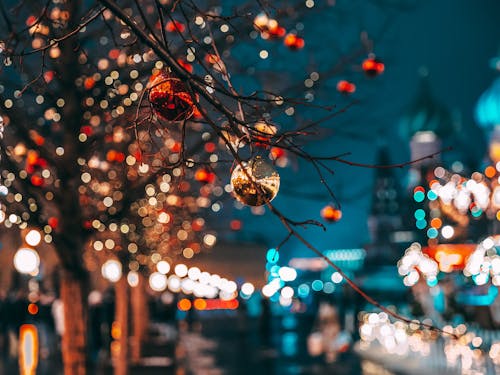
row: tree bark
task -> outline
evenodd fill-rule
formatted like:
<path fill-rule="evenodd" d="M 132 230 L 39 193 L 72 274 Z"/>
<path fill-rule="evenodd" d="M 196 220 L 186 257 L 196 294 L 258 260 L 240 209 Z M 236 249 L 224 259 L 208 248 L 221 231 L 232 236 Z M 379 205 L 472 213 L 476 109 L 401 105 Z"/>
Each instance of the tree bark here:
<path fill-rule="evenodd" d="M 85 276 L 78 277 L 68 272 L 63 272 L 60 288 L 60 295 L 63 303 L 64 319 L 64 333 L 62 337 L 62 352 L 64 375 L 87 375 L 87 311 L 86 307 L 87 301 L 87 281 Z"/>
<path fill-rule="evenodd" d="M 112 343 L 112 349 L 114 369 L 114 375 L 127 375 L 129 367 L 129 352 L 128 348 L 129 326 L 129 286 L 126 277 L 121 277 L 119 281 L 115 284 L 115 293 L 116 297 L 115 302 L 115 322 L 113 323 L 112 334 L 114 340 Z"/>
<path fill-rule="evenodd" d="M 148 312 L 147 299 L 145 296 L 145 283 L 144 276 L 139 273 L 139 284 L 135 287 L 131 288 L 132 325 L 131 348 L 131 359 L 132 363 L 137 363 L 140 361 L 142 354 L 142 347 L 146 337 L 146 333 L 148 325 Z"/>

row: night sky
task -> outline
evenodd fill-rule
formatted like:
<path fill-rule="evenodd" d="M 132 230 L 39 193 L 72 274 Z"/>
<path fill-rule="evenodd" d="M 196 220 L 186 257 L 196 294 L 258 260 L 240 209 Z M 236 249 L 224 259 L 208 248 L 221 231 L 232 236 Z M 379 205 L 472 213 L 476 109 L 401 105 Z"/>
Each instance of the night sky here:
<path fill-rule="evenodd" d="M 335 155 L 350 152 L 349 160 L 365 163 L 374 163 L 377 147 L 384 142 L 390 150 L 392 163 L 406 162 L 410 159 L 408 140 L 399 136 L 398 121 L 415 99 L 420 79 L 419 73 L 425 68 L 433 97 L 450 111 L 454 120 L 461 124 L 460 141 L 453 145 L 455 155 L 464 152 L 479 166 L 486 152 L 486 137 L 473 121 L 474 107 L 479 96 L 491 84 L 498 73 L 489 66 L 489 60 L 500 53 L 500 2 L 493 0 L 474 2 L 463 0 L 429 1 L 391 1 L 371 2 L 345 0 L 321 13 L 311 11 L 298 20 L 304 24 L 303 34 L 307 47 L 297 52 L 276 49 L 270 50 L 270 59 L 264 61 L 265 68 L 272 70 L 268 77 L 272 88 L 278 80 L 284 88 L 288 80 L 306 76 L 312 71 L 324 72 L 337 63 L 341 57 L 359 45 L 359 31 L 365 29 L 374 41 L 374 52 L 386 63 L 386 70 L 382 76 L 370 80 L 359 73 L 359 64 L 366 55 L 361 55 L 345 66 L 338 74 L 321 77 L 314 89 L 315 103 L 341 108 L 355 100 L 355 104 L 344 113 L 322 124 L 323 135 L 311 141 L 307 148 L 314 155 Z M 343 219 L 335 224 L 326 224 L 326 233 L 314 227 L 302 232 L 319 250 L 358 247 L 370 242 L 367 226 L 367 215 L 370 208 L 374 170 L 331 163 L 336 175 L 327 177 L 342 206 Z M 320 209 L 331 200 L 310 165 L 302 162 L 279 171 L 282 177 L 280 194 L 272 203 L 290 217 L 297 220 L 313 219 L 320 220 Z M 234 211 L 236 216 L 244 219 L 243 229 L 230 239 L 248 242 L 257 242 L 270 247 L 276 246 L 287 235 L 278 219 L 268 212 L 262 216 L 253 216 L 248 208 Z M 334 91 L 338 79 L 350 79 L 358 85 L 358 91 L 350 98 L 344 98 Z M 282 258 L 313 255 L 303 246 L 292 239 L 283 249 Z M 295 116 L 282 119 L 283 123 L 298 122 L 315 118 L 326 113 L 298 108 Z M 250 57 L 250 51 L 243 48 L 232 52 L 243 60 Z M 394 171 L 405 185 L 407 169 Z M 393 6 L 379 6 L 374 3 L 401 4 L 396 10 Z M 240 78 L 240 84 L 252 85 L 248 78 Z M 256 40 L 257 48 L 265 45 L 265 41 Z"/>

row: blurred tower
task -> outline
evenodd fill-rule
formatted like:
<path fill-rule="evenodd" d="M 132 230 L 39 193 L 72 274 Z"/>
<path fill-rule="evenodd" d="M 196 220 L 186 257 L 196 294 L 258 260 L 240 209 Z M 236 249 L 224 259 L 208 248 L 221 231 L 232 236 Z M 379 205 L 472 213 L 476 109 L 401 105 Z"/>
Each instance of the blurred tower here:
<path fill-rule="evenodd" d="M 401 211 L 405 223 L 414 235 L 414 240 L 426 245 L 428 237 L 415 216 L 417 211 L 421 207 L 420 198 L 415 198 L 415 190 L 425 191 L 428 187 L 428 183 L 436 178 L 434 174 L 435 168 L 441 165 L 458 173 L 464 173 L 464 168 L 463 160 L 468 160 L 468 155 L 463 155 L 460 146 L 461 142 L 460 122 L 455 120 L 450 111 L 432 96 L 429 80 L 425 71 L 422 71 L 418 89 L 415 98 L 401 118 L 398 125 L 400 134 L 410 144 L 411 160 L 420 160 L 412 164 L 408 172 L 407 189 L 405 196 L 406 200 Z M 451 146 L 453 150 L 440 154 L 439 152 Z"/>
<path fill-rule="evenodd" d="M 489 141 L 489 157 L 492 162 L 496 164 L 500 159 L 500 78 L 497 78 L 493 83 L 480 97 L 475 108 L 475 118 L 477 122 L 483 129 Z"/>
<path fill-rule="evenodd" d="M 367 248 L 368 264 L 392 264 L 400 255 L 400 250 L 397 242 L 404 238 L 398 237 L 398 233 L 401 234 L 403 223 L 401 212 L 402 203 L 401 188 L 395 169 L 383 168 L 376 169 L 372 195 L 372 203 L 368 220 L 368 225 L 371 239 L 371 243 Z M 378 147 L 375 164 L 380 165 L 387 165 L 391 164 L 387 144 L 381 143 Z"/>
<path fill-rule="evenodd" d="M 485 92 L 479 98 L 475 108 L 475 118 L 478 125 L 483 129 L 488 141 L 488 157 L 486 163 L 494 166 L 498 171 L 500 166 L 499 161 L 500 163 L 500 78 L 497 78 Z M 490 223 L 489 233 L 498 234 L 500 233 L 500 220 L 492 220 Z M 491 64 L 494 69 L 500 71 L 500 57 L 493 59 Z"/>
<path fill-rule="evenodd" d="M 431 92 L 428 76 L 423 71 L 416 97 L 399 121 L 399 131 L 401 136 L 409 142 L 411 154 L 411 160 L 425 159 L 413 164 L 410 169 L 409 175 L 408 188 L 412 188 L 420 183 L 425 181 L 427 173 L 432 173 L 434 167 L 442 163 L 443 159 L 452 159 L 457 160 L 455 155 L 444 155 L 438 154 L 428 158 L 424 158 L 440 151 L 445 147 L 454 145 L 458 136 L 457 126 L 447 108 L 435 100 Z"/>

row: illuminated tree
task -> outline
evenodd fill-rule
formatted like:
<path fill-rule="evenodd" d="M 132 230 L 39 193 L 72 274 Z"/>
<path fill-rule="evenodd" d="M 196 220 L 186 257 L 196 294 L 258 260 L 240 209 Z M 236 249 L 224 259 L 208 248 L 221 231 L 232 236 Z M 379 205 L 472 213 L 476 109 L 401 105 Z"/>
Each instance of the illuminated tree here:
<path fill-rule="evenodd" d="M 331 78 L 340 72 L 353 75 L 373 77 L 383 72 L 384 64 L 373 55 L 372 43 L 365 32 L 357 33 L 354 43 L 339 47 L 338 62 L 326 64 L 321 72 L 314 68 L 298 66 L 293 70 L 310 69 L 294 79 L 279 71 L 268 73 L 269 50 L 279 50 L 283 58 L 274 62 L 279 70 L 307 45 L 300 32 L 303 28 L 302 15 L 310 9 L 330 11 L 335 2 L 316 7 L 313 1 L 267 5 L 255 3 L 236 5 L 230 10 L 221 8 L 218 2 L 173 1 L 153 0 L 145 2 L 101 0 L 94 4 L 81 1 L 26 2 L 21 6 L 2 7 L 0 46 L 3 60 L 0 107 L 4 129 L 1 149 L 5 227 L 39 227 L 43 232 L 45 241 L 53 244 L 59 256 L 62 270 L 61 293 L 65 308 L 66 331 L 62 342 L 65 374 L 86 374 L 86 298 L 89 281 L 83 251 L 90 246 L 97 251 L 107 248 L 100 259 L 117 258 L 123 267 L 151 265 L 151 248 L 162 257 L 175 255 L 192 256 L 204 245 L 212 246 L 214 238 L 204 228 L 203 207 L 218 212 L 222 206 L 211 199 L 231 190 L 242 203 L 266 208 L 279 217 L 289 234 L 279 246 L 294 236 L 343 274 L 341 270 L 301 236 L 297 227 L 322 224 L 306 218 L 294 219 L 284 216 L 271 202 L 279 188 L 279 176 L 275 168 L 295 159 L 307 164 L 315 170 L 330 200 L 338 204 L 325 176 L 334 174 L 330 162 L 350 163 L 340 155 L 314 156 L 304 148 L 310 137 L 320 133 L 320 126 L 346 110 L 315 103 L 313 86 L 320 86 L 319 77 Z M 293 122 L 290 117 L 305 107 L 316 120 Z M 334 86 L 345 96 L 357 90 L 352 82 L 342 81 Z M 250 76 L 252 87 L 236 90 L 234 82 Z M 396 316 L 361 291 L 346 277 L 353 287 L 372 303 Z"/>

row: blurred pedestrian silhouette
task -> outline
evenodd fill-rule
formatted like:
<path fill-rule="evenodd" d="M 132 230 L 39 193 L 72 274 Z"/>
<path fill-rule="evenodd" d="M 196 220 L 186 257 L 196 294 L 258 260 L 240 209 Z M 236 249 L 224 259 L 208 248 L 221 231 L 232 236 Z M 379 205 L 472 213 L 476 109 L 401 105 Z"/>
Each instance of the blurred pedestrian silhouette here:
<path fill-rule="evenodd" d="M 260 332 L 261 344 L 267 346 L 271 345 L 271 323 L 272 315 L 271 311 L 270 302 L 268 298 L 263 297 L 261 300 L 261 312 L 259 324 Z"/>

